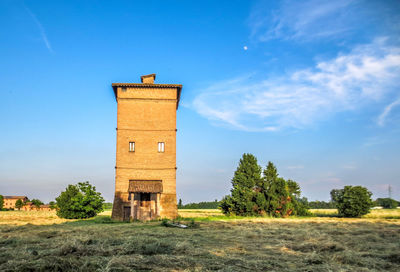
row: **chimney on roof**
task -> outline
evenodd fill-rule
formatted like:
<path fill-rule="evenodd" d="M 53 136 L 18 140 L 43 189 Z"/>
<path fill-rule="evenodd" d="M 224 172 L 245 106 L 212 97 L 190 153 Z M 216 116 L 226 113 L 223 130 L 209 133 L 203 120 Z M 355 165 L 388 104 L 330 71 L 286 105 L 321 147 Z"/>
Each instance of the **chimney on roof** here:
<path fill-rule="evenodd" d="M 154 81 L 156 77 L 156 74 L 148 74 L 150 75 L 145 75 L 141 76 L 141 82 L 144 84 L 154 84 Z"/>

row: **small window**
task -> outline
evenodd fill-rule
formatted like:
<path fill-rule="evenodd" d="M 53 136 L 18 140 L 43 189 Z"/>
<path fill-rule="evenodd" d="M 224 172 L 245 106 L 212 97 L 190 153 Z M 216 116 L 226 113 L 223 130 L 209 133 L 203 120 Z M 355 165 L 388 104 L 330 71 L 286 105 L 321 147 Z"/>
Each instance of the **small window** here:
<path fill-rule="evenodd" d="M 164 152 L 165 150 L 165 143 L 163 142 L 159 142 L 158 145 L 158 152 Z"/>
<path fill-rule="evenodd" d="M 145 204 L 145 202 L 147 202 L 151 200 L 151 194 L 149 193 L 140 193 L 140 206 L 142 206 L 142 208 Z"/>
<path fill-rule="evenodd" d="M 126 92 L 127 90 L 127 88 L 125 87 L 123 87 L 121 88 L 122 92 Z"/>
<path fill-rule="evenodd" d="M 129 150 L 130 152 L 134 152 L 135 150 L 135 142 L 129 142 Z"/>

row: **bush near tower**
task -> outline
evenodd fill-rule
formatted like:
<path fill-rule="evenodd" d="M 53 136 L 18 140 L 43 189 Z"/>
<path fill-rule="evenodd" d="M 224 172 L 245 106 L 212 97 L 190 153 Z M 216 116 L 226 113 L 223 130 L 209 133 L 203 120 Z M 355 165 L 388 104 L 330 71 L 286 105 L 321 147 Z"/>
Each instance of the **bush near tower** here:
<path fill-rule="evenodd" d="M 56 198 L 57 211 L 57 215 L 62 218 L 71 219 L 81 219 L 95 217 L 98 213 L 103 211 L 103 206 L 104 200 L 100 193 L 96 191 L 95 187 L 91 185 L 86 180 L 86 182 L 75 184 L 77 185 L 68 185 L 65 191 L 61 193 L 59 197 Z"/>
<path fill-rule="evenodd" d="M 360 217 L 370 212 L 371 207 L 373 206 L 373 202 L 371 198 L 372 194 L 367 188 L 360 186 L 346 186 L 342 189 L 335 189 L 331 191 L 331 197 L 338 210 L 338 215 L 344 217 Z"/>
<path fill-rule="evenodd" d="M 301 216 L 310 214 L 306 202 L 300 199 L 300 186 L 294 181 L 290 180 L 286 180 L 279 176 L 276 168 L 272 162 L 269 162 L 267 166 L 264 170 L 258 165 L 256 156 L 250 154 L 243 154 L 238 167 L 234 174 L 232 181 L 231 195 L 225 196 L 221 202 L 220 207 L 224 214 L 246 216 L 250 216 L 267 215 L 275 217 L 286 217 L 292 215 L 297 215 Z"/>

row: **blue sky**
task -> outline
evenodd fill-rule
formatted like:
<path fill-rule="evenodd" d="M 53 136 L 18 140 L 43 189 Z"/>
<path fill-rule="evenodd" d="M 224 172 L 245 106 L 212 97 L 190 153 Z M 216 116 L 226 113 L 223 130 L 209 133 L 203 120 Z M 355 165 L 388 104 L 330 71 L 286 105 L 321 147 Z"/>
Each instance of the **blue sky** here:
<path fill-rule="evenodd" d="M 348 185 L 364 185 L 372 191 L 375 197 L 386 197 L 388 185 L 392 185 L 394 198 L 400 199 L 400 7 L 398 1 L 93 1 L 24 1 L 0 0 L 0 93 L 0 193 L 7 195 L 20 194 L 49 201 L 69 184 L 90 180 L 109 202 L 113 200 L 114 187 L 116 104 L 111 86 L 111 82 L 140 82 L 140 75 L 157 73 L 157 83 L 171 83 L 184 84 L 178 113 L 177 164 L 177 194 L 185 202 L 219 199 L 229 192 L 233 173 L 242 154 L 246 152 L 255 154 L 263 167 L 270 161 L 275 163 L 281 176 L 300 182 L 303 194 L 310 199 L 328 200 L 330 190 Z"/>

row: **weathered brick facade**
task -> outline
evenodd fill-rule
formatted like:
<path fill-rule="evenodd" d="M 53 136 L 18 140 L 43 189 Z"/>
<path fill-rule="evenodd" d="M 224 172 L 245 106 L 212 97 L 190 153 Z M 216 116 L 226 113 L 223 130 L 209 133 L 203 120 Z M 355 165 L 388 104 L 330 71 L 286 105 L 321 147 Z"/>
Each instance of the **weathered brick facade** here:
<path fill-rule="evenodd" d="M 115 182 L 115 196 L 113 205 L 112 218 L 118 220 L 130 220 L 135 219 L 146 220 L 161 217 L 173 218 L 177 216 L 176 193 L 176 111 L 178 107 L 180 94 L 182 86 L 174 84 L 154 84 L 155 74 L 142 76 L 142 83 L 112 83 L 117 101 L 117 136 Z M 163 143 L 163 150 L 159 151 L 159 143 Z M 134 150 L 129 150 L 133 148 L 130 143 L 134 143 Z"/>

